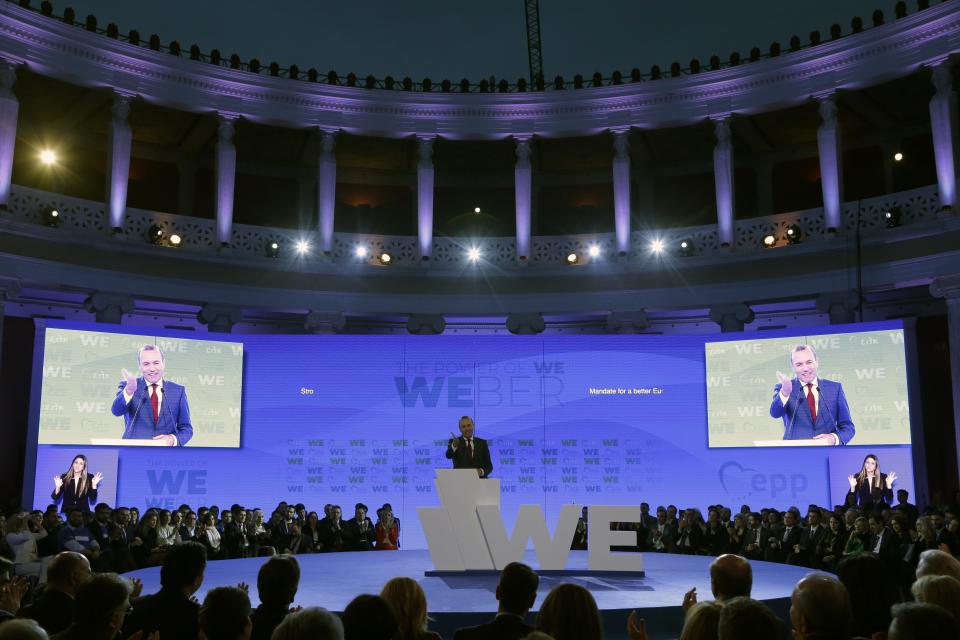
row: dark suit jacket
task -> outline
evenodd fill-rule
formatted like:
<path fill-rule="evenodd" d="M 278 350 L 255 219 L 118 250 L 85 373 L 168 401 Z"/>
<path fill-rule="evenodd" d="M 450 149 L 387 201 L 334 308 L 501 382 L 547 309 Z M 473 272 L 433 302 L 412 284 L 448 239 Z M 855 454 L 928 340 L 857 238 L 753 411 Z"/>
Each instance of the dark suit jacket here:
<path fill-rule="evenodd" d="M 185 389 L 183 386 L 163 379 L 162 400 L 157 421 L 154 421 L 147 385 L 142 377 L 137 379 L 137 389 L 128 404 L 125 400 L 122 385 L 114 400 L 111 409 L 114 416 L 124 416 L 125 428 L 122 438 L 127 439 L 150 439 L 157 435 L 172 434 L 176 436 L 179 446 L 184 446 L 192 438 L 193 432 Z"/>
<path fill-rule="evenodd" d="M 518 616 L 505 614 L 498 616 L 491 622 L 474 627 L 455 630 L 453 640 L 518 640 L 525 637 L 535 629 L 526 623 Z"/>
<path fill-rule="evenodd" d="M 375 528 L 370 518 L 366 518 L 367 524 L 366 532 L 361 532 L 360 525 L 354 517 L 349 520 L 342 523 L 344 548 L 347 550 L 358 551 L 373 550 L 373 545 L 376 541 Z"/>
<path fill-rule="evenodd" d="M 817 567 L 817 562 L 816 553 L 828 530 L 828 527 L 822 524 L 817 527 L 816 532 L 812 532 L 810 527 L 804 528 L 801 535 L 800 540 L 801 553 L 796 555 L 791 559 L 793 564 L 798 564 L 810 567 Z"/>
<path fill-rule="evenodd" d="M 899 539 L 889 528 L 885 528 L 880 539 L 880 547 L 878 552 L 876 552 L 878 556 L 890 570 L 894 571 L 893 575 L 898 575 L 899 569 L 902 559 Z M 873 553 L 877 543 L 877 534 L 870 537 L 870 546 L 864 550 Z"/>
<path fill-rule="evenodd" d="M 332 520 L 322 520 L 318 523 L 320 536 L 323 546 L 323 552 L 329 552 L 346 550 L 344 533 L 345 521 L 341 520 L 339 531 L 335 530 Z"/>
<path fill-rule="evenodd" d="M 279 608 L 271 608 L 261 604 L 251 614 L 252 629 L 250 640 L 270 640 L 272 634 L 275 629 L 289 613 L 289 609 L 285 607 Z"/>
<path fill-rule="evenodd" d="M 124 621 L 122 637 L 126 638 L 138 631 L 143 630 L 146 638 L 150 633 L 160 630 L 160 638 L 197 638 L 199 633 L 199 604 L 191 601 L 187 596 L 177 590 L 161 588 L 160 592 L 142 597 L 133 602 L 133 610 Z"/>
<path fill-rule="evenodd" d="M 773 562 L 790 562 L 793 558 L 794 552 L 793 547 L 800 543 L 803 531 L 801 527 L 797 525 L 793 526 L 790 531 L 785 540 L 786 527 L 783 525 L 779 525 L 767 533 L 765 544 L 766 548 L 765 555 L 765 560 Z M 772 537 L 775 538 L 776 546 L 771 546 L 768 539 Z"/>
<path fill-rule="evenodd" d="M 66 514 L 74 508 L 78 508 L 85 512 L 91 512 L 91 506 L 97 504 L 97 490 L 92 488 L 93 475 L 88 473 L 87 482 L 87 490 L 84 496 L 76 496 L 76 485 L 71 473 L 69 479 L 64 478 L 64 482 L 59 491 L 55 490 L 51 493 L 51 498 L 55 503 L 61 500 L 60 512 Z"/>
<path fill-rule="evenodd" d="M 21 618 L 33 619 L 51 636 L 68 628 L 73 619 L 75 606 L 73 598 L 64 592 L 55 589 L 47 588 L 44 592 L 33 604 L 23 607 L 18 611 L 17 616 Z"/>
<path fill-rule="evenodd" d="M 473 439 L 473 454 L 472 458 L 466 444 L 466 440 L 462 436 L 458 438 L 458 447 L 455 452 L 449 443 L 445 455 L 445 457 L 453 461 L 453 469 L 483 469 L 483 478 L 489 477 L 492 472 L 493 468 L 487 440 L 475 437 Z"/>
<path fill-rule="evenodd" d="M 792 382 L 792 392 L 786 403 L 781 402 L 779 391 L 781 386 L 777 385 L 770 409 L 770 415 L 774 418 L 782 418 L 784 423 L 784 440 L 807 439 L 823 434 L 834 433 L 839 436 L 841 444 L 846 444 L 855 436 L 855 429 L 841 383 L 820 378 L 817 382 L 819 391 L 819 399 L 816 422 L 814 423 L 807 403 L 805 387 L 796 377 Z"/>

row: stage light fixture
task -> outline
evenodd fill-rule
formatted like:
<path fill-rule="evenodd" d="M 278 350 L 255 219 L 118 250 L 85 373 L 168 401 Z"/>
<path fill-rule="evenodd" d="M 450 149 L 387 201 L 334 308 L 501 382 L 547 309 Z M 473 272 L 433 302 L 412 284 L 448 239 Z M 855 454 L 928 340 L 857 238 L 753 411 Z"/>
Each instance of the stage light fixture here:
<path fill-rule="evenodd" d="M 786 232 L 786 236 L 789 244 L 797 244 L 801 242 L 803 233 L 800 227 L 796 224 L 792 224 L 787 227 Z"/>
<path fill-rule="evenodd" d="M 169 236 L 169 245 L 173 247 L 177 247 L 181 246 L 183 239 L 179 234 L 174 233 Z"/>
<path fill-rule="evenodd" d="M 481 208 L 479 207 L 475 207 L 474 209 L 474 213 L 476 214 L 480 214 L 481 212 Z"/>
<path fill-rule="evenodd" d="M 588 249 L 588 255 L 592 258 L 596 258 L 600 256 L 600 247 L 596 244 L 591 244 Z"/>
<path fill-rule="evenodd" d="M 392 263 L 393 259 L 392 255 L 387 252 L 381 252 L 378 257 L 379 263 L 383 265 L 388 265 Z"/>
<path fill-rule="evenodd" d="M 369 254 L 369 251 L 367 247 L 361 245 L 357 245 L 354 249 L 354 254 L 356 258 L 362 259 L 367 258 Z"/>
<path fill-rule="evenodd" d="M 278 241 L 273 240 L 267 242 L 265 250 L 267 257 L 274 258 L 278 258 L 280 254 L 280 245 Z"/>
<path fill-rule="evenodd" d="M 566 256 L 566 260 L 567 264 L 571 265 L 575 265 L 579 263 L 580 259 L 577 253 L 571 252 Z"/>
<path fill-rule="evenodd" d="M 655 239 L 649 243 L 649 247 L 651 252 L 655 254 L 661 254 L 664 248 L 664 242 L 660 239 Z"/>
<path fill-rule="evenodd" d="M 51 166 L 57 162 L 57 155 L 55 151 L 51 149 L 47 148 L 41 151 L 39 155 L 40 160 L 43 165 L 47 166 Z"/>
<path fill-rule="evenodd" d="M 777 240 L 775 234 L 766 234 L 763 239 L 763 243 L 764 247 L 769 248 L 773 248 L 776 244 Z"/>
<path fill-rule="evenodd" d="M 686 257 L 692 256 L 694 254 L 695 250 L 692 240 L 688 239 L 683 239 L 679 244 L 679 252 L 681 256 Z"/>
<path fill-rule="evenodd" d="M 307 240 L 303 239 L 299 239 L 296 244 L 296 250 L 299 255 L 304 255 L 310 251 L 311 245 Z"/>
<path fill-rule="evenodd" d="M 898 162 L 902 161 L 904 157 L 903 153 L 899 152 L 896 152 L 893 157 L 894 161 Z"/>
<path fill-rule="evenodd" d="M 164 230 L 157 224 L 152 224 L 149 228 L 147 232 L 147 239 L 151 244 L 158 245 L 162 244 L 163 238 L 165 234 Z"/>
<path fill-rule="evenodd" d="M 55 228 L 59 227 L 61 222 L 61 218 L 58 210 L 54 209 L 46 211 L 43 215 L 43 222 L 46 226 L 50 227 Z"/>
<path fill-rule="evenodd" d="M 470 262 L 474 263 L 480 260 L 482 256 L 481 250 L 477 247 L 470 247 L 467 251 L 467 257 Z"/>
<path fill-rule="evenodd" d="M 888 228 L 892 228 L 900 226 L 902 214 L 900 207 L 894 207 L 884 212 L 883 217 L 887 227 Z"/>

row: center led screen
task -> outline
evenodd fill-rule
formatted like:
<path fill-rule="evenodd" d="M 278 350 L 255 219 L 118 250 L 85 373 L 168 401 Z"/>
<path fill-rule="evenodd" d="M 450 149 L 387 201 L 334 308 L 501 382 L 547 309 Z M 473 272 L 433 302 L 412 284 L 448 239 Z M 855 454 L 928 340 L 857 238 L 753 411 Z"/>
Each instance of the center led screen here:
<path fill-rule="evenodd" d="M 563 503 L 672 505 L 701 508 L 721 502 L 734 508 L 842 503 L 848 490 L 847 476 L 858 471 L 867 453 L 877 455 L 885 472 L 896 471 L 896 487 L 914 491 L 908 416 L 889 437 L 879 434 L 867 400 L 858 396 L 852 418 L 860 434 L 845 446 L 757 447 L 752 427 L 729 426 L 710 412 L 731 410 L 739 400 L 728 394 L 715 395 L 708 373 L 708 352 L 721 355 L 725 335 L 377 336 L 231 335 L 230 358 L 242 352 L 242 391 L 239 438 L 217 446 L 195 423 L 194 430 L 202 445 L 151 447 L 96 446 L 81 438 L 49 444 L 40 399 L 49 397 L 42 366 L 47 335 L 66 336 L 62 331 L 105 332 L 105 326 L 51 321 L 38 327 L 31 424 L 37 457 L 26 478 L 36 508 L 48 505 L 55 475 L 63 473 L 77 454 L 86 454 L 90 473 L 103 472 L 99 500 L 141 508 L 239 504 L 271 511 L 281 499 L 320 511 L 325 503 L 340 504 L 347 515 L 359 501 L 374 509 L 389 501 L 400 520 L 402 548 L 425 547 L 415 507 L 439 505 L 433 483 L 434 469 L 451 467 L 444 450 L 462 415 L 474 419 L 477 437 L 488 439 L 493 466 L 491 476 L 502 482 L 502 506 L 508 527 L 521 504 L 540 504 L 553 524 Z M 777 369 L 790 374 L 789 345 L 811 342 L 818 336 L 874 336 L 876 332 L 903 332 L 901 323 L 889 322 L 796 331 L 768 331 L 763 338 L 775 340 L 778 363 L 757 359 L 764 374 L 751 384 L 749 406 L 771 406 Z M 221 370 L 227 350 L 222 342 L 211 341 L 209 353 L 196 334 L 139 332 L 123 327 L 121 367 L 110 363 L 110 394 L 120 393 L 121 371 L 145 344 L 170 345 L 174 339 L 191 339 L 190 347 L 178 356 L 177 373 L 189 370 L 203 376 L 207 368 Z M 191 412 L 227 411 L 197 385 L 189 389 Z M 764 438 L 783 438 L 783 420 L 766 415 L 760 423 Z M 906 398 L 903 343 L 882 356 L 892 358 Z M 822 375 L 837 374 L 838 360 L 821 345 Z M 723 437 L 744 432 L 743 444 Z"/>

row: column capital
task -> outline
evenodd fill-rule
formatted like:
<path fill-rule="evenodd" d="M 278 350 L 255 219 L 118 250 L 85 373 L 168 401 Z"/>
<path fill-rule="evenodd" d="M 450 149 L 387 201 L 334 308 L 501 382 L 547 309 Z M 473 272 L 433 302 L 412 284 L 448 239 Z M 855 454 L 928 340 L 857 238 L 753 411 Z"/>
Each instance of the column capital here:
<path fill-rule="evenodd" d="M 751 307 L 745 303 L 729 303 L 713 306 L 709 311 L 709 316 L 712 321 L 719 324 L 723 333 L 743 331 L 745 324 L 752 322 L 756 317 Z"/>
<path fill-rule="evenodd" d="M 509 313 L 506 319 L 506 328 L 512 333 L 518 335 L 530 335 L 542 333 L 545 328 L 545 323 L 541 313 Z"/>
<path fill-rule="evenodd" d="M 111 108 L 112 117 L 114 122 L 126 124 L 130 114 L 131 106 L 131 95 L 124 93 L 114 92 Z"/>
<path fill-rule="evenodd" d="M 835 94 L 830 93 L 819 100 L 818 111 L 823 125 L 830 126 L 836 124 L 838 111 L 838 107 L 836 101 Z"/>
<path fill-rule="evenodd" d="M 933 296 L 943 298 L 949 301 L 960 299 L 960 274 L 952 274 L 954 275 L 942 276 L 934 279 L 930 285 L 930 291 Z"/>
<path fill-rule="evenodd" d="M 612 312 L 607 316 L 606 328 L 609 333 L 630 334 L 639 332 L 649 328 L 650 323 L 645 310 L 641 309 L 636 310 L 620 311 Z"/>
<path fill-rule="evenodd" d="M 629 152 L 630 148 L 629 141 L 629 136 L 630 128 L 624 129 L 612 129 L 615 159 L 620 160 L 629 160 Z"/>
<path fill-rule="evenodd" d="M 242 310 L 236 306 L 211 303 L 206 303 L 200 310 L 197 315 L 198 321 L 208 326 L 209 332 L 224 333 L 231 333 L 233 325 L 242 320 Z"/>
<path fill-rule="evenodd" d="M 410 334 L 417 335 L 441 335 L 445 329 L 446 324 L 443 316 L 438 314 L 412 314 L 408 317 L 407 326 L 407 330 Z"/>
<path fill-rule="evenodd" d="M 418 154 L 419 164 L 422 166 L 432 166 L 433 145 L 437 136 L 433 135 L 425 135 L 417 134 L 418 150 Z"/>
<path fill-rule="evenodd" d="M 235 132 L 234 120 L 237 118 L 233 117 L 224 116 L 224 114 L 218 114 L 218 128 L 217 126 L 218 143 L 222 144 L 232 142 Z"/>
<path fill-rule="evenodd" d="M 334 156 L 334 152 L 336 144 L 336 139 L 338 134 L 338 130 L 324 129 L 320 129 L 320 133 L 321 137 L 320 142 L 320 152 L 322 160 L 332 160 Z"/>
<path fill-rule="evenodd" d="M 846 290 L 821 293 L 817 298 L 816 303 L 817 309 L 822 313 L 828 313 L 830 320 L 830 324 L 847 324 L 855 322 L 855 311 L 859 306 L 859 297 L 856 290 Z"/>
<path fill-rule="evenodd" d="M 949 95 L 952 90 L 953 81 L 952 74 L 952 63 L 948 60 L 944 60 L 938 64 L 931 66 L 931 82 L 934 86 L 938 97 Z"/>
<path fill-rule="evenodd" d="M 339 333 L 344 329 L 346 322 L 346 318 L 342 312 L 329 312 L 312 310 L 305 316 L 304 327 L 307 332 L 318 334 L 330 334 Z"/>
<path fill-rule="evenodd" d="M 529 165 L 531 152 L 530 141 L 529 136 L 524 138 L 515 138 L 516 143 L 515 146 L 515 153 L 517 160 L 517 165 L 524 166 Z"/>
<path fill-rule="evenodd" d="M 130 295 L 106 292 L 93 292 L 84 302 L 84 307 L 87 311 L 95 314 L 96 321 L 100 323 L 120 324 L 123 315 L 131 313 L 135 307 L 134 299 Z"/>
<path fill-rule="evenodd" d="M 714 123 L 714 134 L 718 144 L 726 144 L 730 142 L 732 132 L 731 134 L 730 118 L 727 116 L 720 118 L 712 119 Z"/>

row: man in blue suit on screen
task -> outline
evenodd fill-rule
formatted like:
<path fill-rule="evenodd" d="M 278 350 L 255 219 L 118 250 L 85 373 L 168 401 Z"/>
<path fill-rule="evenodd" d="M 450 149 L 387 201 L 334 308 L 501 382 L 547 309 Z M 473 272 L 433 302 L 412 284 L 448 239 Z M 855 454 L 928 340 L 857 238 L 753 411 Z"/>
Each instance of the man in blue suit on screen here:
<path fill-rule="evenodd" d="M 126 369 L 122 370 L 123 378 L 112 406 L 113 415 L 124 417 L 125 427 L 123 439 L 160 440 L 167 446 L 185 446 L 193 434 L 185 388 L 181 385 L 163 379 L 164 367 L 163 355 L 159 347 L 147 344 L 138 351 L 139 365 L 142 377 L 137 377 Z"/>
<path fill-rule="evenodd" d="M 808 345 L 798 345 L 791 351 L 791 361 L 796 377 L 792 379 L 777 371 L 779 383 L 775 387 L 775 393 L 770 410 L 771 417 L 783 419 L 785 429 L 783 440 L 809 439 L 826 440 L 828 445 L 845 445 L 855 436 L 855 429 L 841 383 L 819 378 L 817 374 L 818 362 L 814 349 Z"/>

